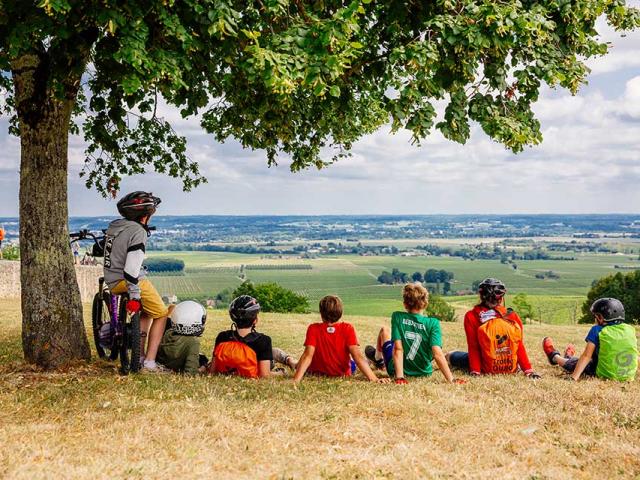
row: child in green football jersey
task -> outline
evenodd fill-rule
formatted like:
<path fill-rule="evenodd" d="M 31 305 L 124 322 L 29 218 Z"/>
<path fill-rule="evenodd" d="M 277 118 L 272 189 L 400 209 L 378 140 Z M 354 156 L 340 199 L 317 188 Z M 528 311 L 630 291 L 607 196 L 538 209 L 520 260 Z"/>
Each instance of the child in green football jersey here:
<path fill-rule="evenodd" d="M 407 384 L 405 377 L 431 376 L 433 370 L 431 363 L 434 359 L 445 379 L 450 383 L 465 383 L 460 379 L 454 379 L 442 350 L 442 337 L 439 319 L 424 316 L 423 312 L 428 304 L 428 291 L 421 283 L 408 283 L 403 290 L 403 301 L 406 311 L 397 311 L 392 314 L 391 321 L 391 328 L 384 326 L 379 333 L 376 347 L 369 345 L 365 348 L 365 355 L 380 369 L 386 367 L 388 374 L 395 379 L 395 384 Z"/>

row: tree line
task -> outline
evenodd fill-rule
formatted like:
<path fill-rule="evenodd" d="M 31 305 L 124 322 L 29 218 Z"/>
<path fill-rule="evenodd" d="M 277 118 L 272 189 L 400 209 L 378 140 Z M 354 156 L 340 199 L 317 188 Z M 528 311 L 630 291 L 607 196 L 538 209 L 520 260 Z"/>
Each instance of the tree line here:
<path fill-rule="evenodd" d="M 412 281 L 427 284 L 427 288 L 434 293 L 440 293 L 440 285 L 443 284 L 442 293 L 446 295 L 451 292 L 452 282 L 455 273 L 446 270 L 430 269 L 423 273 L 417 271 L 410 275 L 406 272 L 402 272 L 397 268 L 393 268 L 391 272 L 383 271 L 377 278 L 377 282 L 387 285 L 403 284 Z"/>
<path fill-rule="evenodd" d="M 175 258 L 159 258 L 151 257 L 145 259 L 144 264 L 148 271 L 153 273 L 158 272 L 184 272 L 185 264 L 183 260 Z"/>

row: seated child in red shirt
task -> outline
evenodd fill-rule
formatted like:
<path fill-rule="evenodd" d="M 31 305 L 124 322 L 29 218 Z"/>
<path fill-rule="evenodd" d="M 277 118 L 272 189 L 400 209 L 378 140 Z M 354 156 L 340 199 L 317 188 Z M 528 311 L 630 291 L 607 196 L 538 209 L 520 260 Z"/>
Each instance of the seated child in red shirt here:
<path fill-rule="evenodd" d="M 322 322 L 309 325 L 306 335 L 305 350 L 298 363 L 294 379 L 296 383 L 301 381 L 306 372 L 319 375 L 338 377 L 351 375 L 351 357 L 370 382 L 387 383 L 389 379 L 378 379 L 369 366 L 367 361 L 360 350 L 354 327 L 349 323 L 338 321 L 342 318 L 343 308 L 342 302 L 339 297 L 331 295 L 321 299 L 319 306 Z"/>

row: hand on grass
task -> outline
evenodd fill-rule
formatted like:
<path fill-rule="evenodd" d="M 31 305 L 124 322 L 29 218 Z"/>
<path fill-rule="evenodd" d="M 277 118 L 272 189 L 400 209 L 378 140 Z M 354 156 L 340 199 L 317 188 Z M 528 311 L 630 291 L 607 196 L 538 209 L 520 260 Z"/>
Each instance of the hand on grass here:
<path fill-rule="evenodd" d="M 540 379 L 542 378 L 541 375 L 540 375 L 535 372 L 531 372 L 526 374 L 527 378 L 534 380 Z"/>
<path fill-rule="evenodd" d="M 465 380 L 460 378 L 456 378 L 452 380 L 453 385 L 454 384 L 465 384 L 468 382 Z"/>
<path fill-rule="evenodd" d="M 141 309 L 141 304 L 140 300 L 136 299 L 131 299 L 127 301 L 126 305 L 126 309 L 129 314 L 134 314 L 140 311 Z"/>
<path fill-rule="evenodd" d="M 405 385 L 409 383 L 405 378 L 396 378 L 395 380 L 395 384 L 398 385 Z"/>
<path fill-rule="evenodd" d="M 377 383 L 386 384 L 391 382 L 391 379 L 389 378 L 384 377 L 382 378 L 378 378 L 375 382 Z"/>

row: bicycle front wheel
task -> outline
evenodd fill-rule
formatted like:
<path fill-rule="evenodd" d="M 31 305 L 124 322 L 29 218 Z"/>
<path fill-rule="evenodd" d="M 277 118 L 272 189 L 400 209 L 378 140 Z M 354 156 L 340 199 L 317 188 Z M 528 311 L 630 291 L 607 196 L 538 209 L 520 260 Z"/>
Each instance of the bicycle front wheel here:
<path fill-rule="evenodd" d="M 136 373 L 141 369 L 140 360 L 140 313 L 138 312 L 130 316 L 124 317 L 125 321 L 123 328 L 123 334 L 122 343 L 120 351 L 121 373 L 126 376 L 129 372 Z"/>

